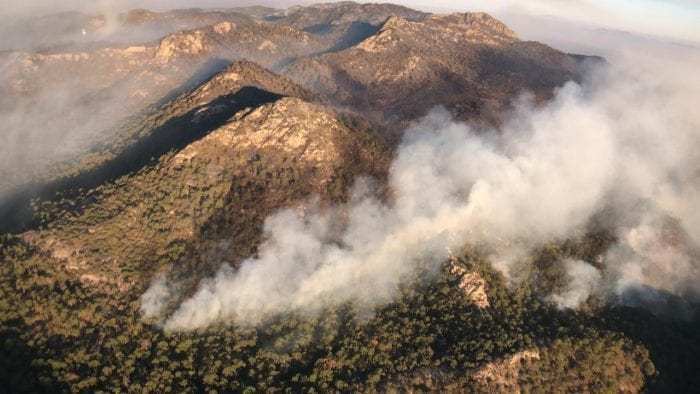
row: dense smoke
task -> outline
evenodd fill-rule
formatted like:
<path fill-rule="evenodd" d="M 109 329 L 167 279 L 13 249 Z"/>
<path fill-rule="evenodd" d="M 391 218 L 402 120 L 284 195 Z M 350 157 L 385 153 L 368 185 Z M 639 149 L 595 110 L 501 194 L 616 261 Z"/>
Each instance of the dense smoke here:
<path fill-rule="evenodd" d="M 452 120 L 446 111 L 438 109 L 407 131 L 391 168 L 389 182 L 393 195 L 388 203 L 377 199 L 368 180 L 358 181 L 349 204 L 324 211 L 311 205 L 304 213 L 286 209 L 266 219 L 264 241 L 257 256 L 244 260 L 236 270 L 225 262 L 215 277 L 202 281 L 197 292 L 162 322 L 166 330 L 191 330 L 222 322 L 253 326 L 283 312 L 319 313 L 325 306 L 351 302 L 366 311 L 392 300 L 400 284 L 410 279 L 420 266 L 437 269 L 449 256 L 450 251 L 469 244 L 487 252 L 493 265 L 515 284 L 527 269 L 528 253 L 549 242 L 562 241 L 582 232 L 597 213 L 606 212 L 602 225 L 615 231 L 620 241 L 596 262 L 562 260 L 570 281 L 566 290 L 549 298 L 561 308 L 574 308 L 594 293 L 616 300 L 628 290 L 647 287 L 685 297 L 695 297 L 698 287 L 697 258 L 692 255 L 700 240 L 700 222 L 698 210 L 700 118 L 695 107 L 700 85 L 691 78 L 696 61 L 659 63 L 648 59 L 638 58 L 597 71 L 583 87 L 570 83 L 559 90 L 552 102 L 538 107 L 523 98 L 501 130 L 478 130 Z M 157 294 L 173 295 L 162 278 L 144 295 L 142 310 L 147 317 L 162 316 L 165 303 Z"/>
<path fill-rule="evenodd" d="M 598 289 L 601 278 L 601 273 L 594 267 L 590 264 L 584 261 L 567 259 L 561 262 L 564 266 L 567 276 L 568 283 L 565 292 L 554 294 L 549 299 L 561 308 L 575 308 L 579 305 L 584 302 Z"/>

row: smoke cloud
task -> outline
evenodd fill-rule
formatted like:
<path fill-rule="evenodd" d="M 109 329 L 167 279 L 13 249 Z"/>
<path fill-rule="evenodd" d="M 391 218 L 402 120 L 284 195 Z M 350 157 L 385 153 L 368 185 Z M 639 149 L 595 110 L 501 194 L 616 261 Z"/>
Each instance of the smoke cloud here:
<path fill-rule="evenodd" d="M 257 325 L 271 317 L 287 313 L 317 314 L 327 306 L 350 302 L 366 312 L 393 300 L 400 285 L 418 279 L 415 273 L 437 268 L 455 251 L 468 244 L 486 253 L 493 265 L 515 284 L 529 267 L 529 255 L 544 244 L 563 241 L 584 232 L 595 217 L 616 235 L 618 241 L 594 262 L 568 259 L 560 262 L 567 273 L 567 288 L 547 298 L 561 308 L 576 308 L 593 294 L 624 303 L 628 292 L 647 288 L 656 290 L 649 297 L 668 294 L 696 301 L 699 289 L 698 248 L 700 244 L 700 116 L 696 108 L 700 85 L 695 77 L 700 60 L 697 50 L 686 44 L 663 49 L 664 42 L 656 42 L 650 56 L 622 54 L 617 49 L 631 42 L 626 36 L 604 54 L 615 52 L 614 65 L 595 72 L 584 85 L 568 84 L 547 105 L 537 106 L 525 98 L 516 104 L 509 121 L 499 130 L 483 130 L 453 121 L 445 110 L 437 109 L 407 131 L 393 163 L 388 181 L 392 196 L 388 201 L 379 198 L 370 179 L 358 179 L 348 204 L 324 210 L 311 201 L 304 211 L 284 210 L 269 217 L 264 227 L 265 239 L 257 254 L 242 262 L 223 262 L 217 275 L 202 282 L 196 292 L 167 316 L 165 312 L 181 293 L 179 286 L 160 275 L 142 297 L 143 317 L 161 319 L 166 330 L 191 330 L 217 323 Z M 77 80 L 39 91 L 31 101 L 19 102 L 0 98 L 0 117 L 5 131 L 0 135 L 0 195 L 25 181 L 30 175 L 109 139 L 106 131 L 130 112 L 123 100 L 136 89 L 128 79 L 106 89 L 81 89 Z M 83 16 L 73 15 L 77 24 L 53 25 L 57 19 L 46 18 L 50 34 L 12 34 L 20 24 L 4 23 L 2 50 L 85 40 L 131 42 L 154 39 L 165 33 L 160 30 L 132 30 L 128 36 L 115 25 L 118 12 L 135 5 L 164 9 L 190 2 L 98 2 L 96 6 L 78 7 L 84 12 L 105 14 L 103 33 L 82 32 Z M 0 20 L 63 9 L 55 2 L 33 1 L 1 7 Z M 21 53 L 0 52 L 0 86 L 9 86 L 10 65 L 18 63 Z M 600 48 L 603 35 L 593 32 L 588 48 Z M 649 40 L 635 41 L 635 52 L 649 51 Z M 78 2 L 69 2 L 60 6 L 77 8 Z M 35 29 L 43 33 L 41 19 Z M 562 47 L 573 45 L 563 40 Z"/>
<path fill-rule="evenodd" d="M 585 301 L 594 293 L 599 289 L 602 276 L 596 268 L 584 261 L 568 259 L 562 262 L 567 273 L 567 277 L 568 281 L 567 288 L 564 292 L 551 295 L 550 300 L 562 309 L 571 308 L 575 308 Z"/>
<path fill-rule="evenodd" d="M 601 292 L 614 299 L 629 289 L 646 286 L 675 295 L 693 298 L 699 289 L 697 260 L 692 254 L 700 239 L 697 210 L 700 161 L 696 148 L 700 140 L 700 119 L 693 100 L 700 96 L 700 84 L 690 78 L 695 61 L 663 63 L 637 58 L 600 70 L 583 86 L 570 83 L 560 89 L 551 103 L 538 107 L 523 98 L 516 107 L 511 118 L 500 130 L 479 130 L 453 120 L 439 108 L 407 131 L 390 171 L 389 186 L 394 196 L 387 202 L 377 199 L 369 180 L 358 180 L 348 205 L 322 210 L 311 204 L 305 212 L 285 210 L 268 217 L 258 255 L 243 261 L 237 269 L 225 262 L 215 277 L 204 280 L 194 294 L 163 320 L 165 330 L 191 330 L 217 323 L 256 325 L 275 315 L 292 312 L 315 314 L 327 306 L 350 302 L 367 311 L 392 300 L 399 285 L 413 279 L 418 268 L 438 268 L 449 256 L 449 250 L 471 245 L 487 252 L 494 266 L 514 282 L 528 263 L 527 254 L 547 243 L 565 240 L 585 230 L 595 215 L 606 209 L 607 224 L 620 239 L 595 265 L 584 261 L 561 261 L 569 278 L 568 289 L 549 298 L 561 308 L 575 308 L 591 294 Z M 164 303 L 149 301 L 148 316 L 162 316 Z M 145 296 L 165 291 L 160 281 Z"/>

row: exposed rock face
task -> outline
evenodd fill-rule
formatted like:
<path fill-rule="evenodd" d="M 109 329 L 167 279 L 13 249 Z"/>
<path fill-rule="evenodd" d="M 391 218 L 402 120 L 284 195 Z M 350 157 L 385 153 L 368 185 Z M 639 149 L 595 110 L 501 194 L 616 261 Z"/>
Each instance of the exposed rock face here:
<path fill-rule="evenodd" d="M 194 74 L 212 58 L 237 60 L 243 58 L 256 62 L 266 67 L 270 67 L 293 58 L 318 52 L 326 49 L 326 44 L 312 35 L 287 26 L 257 21 L 239 15 L 236 21 L 226 20 L 199 28 L 181 31 L 165 36 L 156 43 L 127 46 L 122 45 L 81 51 L 52 51 L 33 53 L 19 53 L 15 56 L 5 55 L 3 83 L 10 94 L 29 96 L 40 93 L 42 89 L 58 88 L 61 83 L 76 84 L 74 88 L 92 95 L 96 90 L 109 88 L 129 82 L 142 87 L 151 100 L 159 99 L 161 94 L 177 87 Z M 133 103 L 137 107 L 150 102 L 146 100 L 138 100 Z M 8 103 L 18 97 L 11 97 L 6 99 Z M 155 89 L 159 84 L 163 86 L 159 89 Z"/>
<path fill-rule="evenodd" d="M 326 49 L 327 44 L 313 35 L 291 27 L 258 21 L 236 24 L 223 22 L 194 30 L 178 33 L 161 41 L 161 46 L 166 43 L 173 47 L 173 40 L 177 43 L 184 43 L 184 55 L 205 55 L 211 57 L 215 56 L 223 58 L 234 59 L 244 58 L 259 63 L 264 66 L 271 67 L 298 57 L 312 54 Z"/>
<path fill-rule="evenodd" d="M 170 36 L 162 40 L 156 52 L 156 57 L 160 60 L 167 61 L 177 54 L 188 55 L 198 55 L 210 50 L 210 45 L 207 41 L 203 32 L 201 31 L 192 31 L 194 32 L 178 33 Z"/>
<path fill-rule="evenodd" d="M 394 5 L 335 3 L 294 9 L 264 21 L 256 19 L 270 10 L 251 10 L 253 17 L 236 12 L 188 10 L 158 13 L 138 9 L 121 17 L 120 23 L 131 26 L 152 26 L 169 23 L 177 27 L 208 23 L 204 26 L 169 34 L 156 42 L 127 46 L 102 47 L 83 51 L 53 51 L 4 55 L 2 87 L 7 94 L 0 98 L 0 108 L 28 108 L 48 92 L 60 92 L 67 87 L 72 96 L 60 98 L 66 107 L 86 109 L 66 118 L 53 113 L 37 113 L 28 124 L 8 125 L 22 129 L 39 130 L 51 118 L 52 131 L 86 129 L 83 141 L 117 148 L 94 152 L 50 176 L 72 174 L 88 169 L 98 169 L 121 156 L 121 148 L 157 129 L 158 141 L 167 141 L 180 150 L 189 141 L 186 126 L 209 134 L 247 106 L 255 107 L 284 95 L 311 101 L 313 92 L 318 92 L 325 101 L 361 112 L 374 123 L 395 132 L 435 105 L 444 105 L 462 118 L 497 123 L 496 113 L 521 91 L 530 90 L 542 98 L 563 81 L 577 76 L 572 58 L 541 45 L 520 42 L 508 28 L 487 14 L 430 15 Z M 310 134 L 299 135 L 280 119 L 280 124 L 271 124 L 249 139 L 254 145 L 276 140 L 271 133 L 287 136 L 290 147 L 310 139 Z M 292 63 L 284 70 L 308 89 L 302 88 L 251 63 L 241 62 L 225 69 L 228 60 L 211 64 L 211 58 L 232 59 L 240 57 L 251 59 L 269 67 Z M 465 273 L 462 287 L 478 305 L 488 305 L 481 278 Z M 21 186 L 26 177 L 15 180 L 12 170 L 3 176 L 0 193 Z M 315 149 L 311 144 L 308 151 L 296 152 L 307 157 L 333 156 L 332 149 Z M 306 133 L 320 127 L 321 115 L 312 116 Z M 41 169 L 51 164 L 51 155 L 29 155 L 46 159 L 46 163 L 31 163 Z M 145 149 L 142 153 L 158 157 L 166 152 Z M 268 117 L 254 111 L 247 120 Z M 193 151 L 185 149 L 178 158 L 181 162 Z M 123 126 L 122 118 L 132 114 L 128 126 Z M 349 36 L 345 33 L 360 25 L 364 27 Z M 226 70 L 209 80 L 207 76 L 222 69 Z M 304 107 L 297 102 L 284 110 Z M 81 152 L 92 146 L 76 144 Z M 158 112 L 143 109 L 155 104 Z M 229 138 L 246 145 L 234 135 Z M 59 114 L 67 109 L 55 108 Z M 322 139 L 326 132 L 318 132 Z"/>
<path fill-rule="evenodd" d="M 5 56 L 8 60 L 4 63 L 5 75 L 1 82 L 14 84 L 23 88 L 9 90 L 10 94 L 29 95 L 39 93 L 41 89 L 54 88 L 65 82 L 76 83 L 87 95 L 101 88 L 107 88 L 135 80 L 147 91 L 153 90 L 155 84 L 159 82 L 164 86 L 148 96 L 157 100 L 162 92 L 175 88 L 212 58 L 237 60 L 244 58 L 269 67 L 296 57 L 314 53 L 325 49 L 323 42 L 312 35 L 287 26 L 281 26 L 247 19 L 237 23 L 225 21 L 197 29 L 180 31 L 166 36 L 157 43 L 128 46 L 117 46 L 85 51 L 18 53 L 15 57 Z M 143 105 L 145 101 L 139 101 L 136 105 Z"/>
<path fill-rule="evenodd" d="M 487 294 L 485 289 L 486 283 L 479 273 L 475 272 L 468 272 L 463 268 L 457 265 L 455 261 L 451 262 L 450 272 L 455 275 L 461 278 L 459 285 L 459 288 L 464 291 L 465 295 L 479 308 L 486 308 L 490 306 Z"/>
<path fill-rule="evenodd" d="M 275 102 L 241 114 L 209 135 L 185 148 L 172 159 L 179 165 L 198 157 L 204 151 L 208 151 L 215 147 L 219 150 L 237 150 L 236 156 L 245 152 L 254 155 L 258 152 L 274 151 L 274 154 L 296 159 L 297 165 L 313 168 L 317 182 L 313 182 L 319 189 L 315 192 L 321 192 L 324 185 L 329 182 L 334 170 L 333 166 L 342 158 L 342 147 L 340 141 L 350 142 L 350 136 L 346 135 L 348 131 L 335 117 L 332 113 L 318 106 L 296 98 L 283 98 Z"/>
<path fill-rule="evenodd" d="M 224 22 L 218 23 L 213 26 L 214 31 L 219 34 L 223 35 L 229 33 L 234 27 L 235 29 L 235 24 L 234 24 L 230 22 L 226 21 Z"/>
<path fill-rule="evenodd" d="M 375 33 L 388 17 L 399 16 L 408 20 L 420 20 L 426 18 L 429 14 L 392 4 L 361 4 L 350 2 L 338 2 L 334 3 L 318 4 L 301 7 L 293 7 L 285 11 L 269 15 L 266 19 L 280 25 L 288 26 L 314 34 L 318 39 L 322 40 L 329 51 L 341 50 L 354 45 Z"/>
<path fill-rule="evenodd" d="M 521 389 L 519 385 L 519 377 L 521 365 L 525 362 L 528 362 L 540 359 L 540 354 L 538 350 L 524 350 L 503 359 L 489 363 L 477 370 L 472 376 L 475 381 L 489 388 L 491 392 L 506 393 L 520 393 Z"/>
<path fill-rule="evenodd" d="M 144 42 L 157 39 L 176 31 L 193 29 L 225 21 L 236 22 L 260 18 L 277 10 L 260 7 L 245 7 L 222 10 L 192 9 L 157 12 L 144 9 L 136 9 L 117 15 L 89 15 L 78 12 L 65 12 L 10 21 L 0 27 L 0 33 L 5 40 L 0 45 L 0 50 L 23 48 L 41 50 L 62 47 L 72 50 L 87 50 L 94 48 L 139 41 Z"/>
<path fill-rule="evenodd" d="M 321 373 L 343 373 L 353 366 L 359 386 L 336 385 L 337 390 L 380 390 L 385 366 L 400 354 L 400 364 L 392 365 L 399 387 L 427 391 L 520 392 L 545 370 L 543 379 L 568 381 L 565 391 L 580 392 L 599 387 L 597 377 L 605 375 L 623 392 L 640 392 L 645 381 L 637 361 L 644 358 L 629 351 L 627 344 L 587 351 L 588 345 L 547 345 L 531 350 L 529 320 L 519 308 L 513 320 L 496 308 L 496 286 L 452 261 L 450 272 L 465 297 L 452 297 L 454 289 L 428 289 L 415 302 L 429 301 L 429 310 L 402 304 L 366 327 L 329 319 L 328 331 L 349 332 L 360 339 L 346 342 L 343 334 L 331 339 L 332 347 L 315 340 L 319 330 L 308 331 L 312 346 L 300 343 L 300 358 L 274 357 L 265 375 L 244 360 L 269 356 L 263 334 L 246 346 L 246 332 L 226 329 L 193 346 L 187 335 L 168 337 L 139 320 L 137 298 L 156 272 L 169 271 L 183 297 L 204 277 L 210 278 L 223 261 L 234 266 L 257 252 L 265 219 L 282 208 L 303 209 L 308 199 L 318 199 L 321 207 L 346 201 L 348 188 L 360 174 L 383 180 L 392 152 L 380 138 L 385 129 L 395 132 L 436 104 L 445 106 L 462 119 L 498 124 L 498 112 L 522 91 L 531 91 L 541 100 L 563 81 L 580 76 L 575 59 L 543 45 L 519 41 L 513 32 L 492 17 L 480 13 L 432 15 L 393 5 L 342 2 L 295 8 L 283 13 L 262 6 L 228 10 L 132 11 L 117 18 L 71 14 L 39 20 L 60 27 L 69 35 L 86 36 L 85 40 L 41 51 L 0 53 L 0 114 L 9 130 L 20 131 L 25 145 L 60 146 L 78 126 L 83 140 L 66 163 L 39 174 L 37 185 L 14 195 L 26 209 L 35 190 L 44 201 L 40 224 L 21 234 L 22 245 L 1 244 L 0 253 L 26 254 L 9 264 L 1 256 L 12 301 L 0 300 L 0 306 L 23 312 L 0 322 L 37 350 L 37 373 L 50 366 L 47 383 L 55 377 L 75 391 L 142 388 L 140 379 L 158 380 L 164 356 L 177 354 L 174 373 L 185 377 L 176 384 L 205 386 L 212 375 L 222 382 L 250 381 L 297 373 L 296 365 L 321 365 Z M 184 369 L 185 361 L 227 345 L 241 346 L 242 364 L 221 364 L 232 359 L 198 360 L 198 371 Z M 0 195 L 27 180 L 27 170 L 13 172 L 0 165 Z M 22 221 L 27 211 L 0 198 L 0 234 L 9 219 Z M 474 324 L 489 321 L 508 332 L 506 342 Z M 20 124 L 5 115 L 15 111 L 31 122 Z M 49 156 L 24 152 L 33 164 Z M 167 382 L 155 382 L 152 391 L 168 391 Z M 98 386 L 78 386 L 99 377 Z M 370 118 L 340 112 L 348 108 Z M 302 320 L 280 329 L 303 327 Z M 292 384 L 312 388 L 311 380 Z M 268 69 L 285 70 L 286 78 Z M 15 160 L 0 157 L 1 165 Z"/>
<path fill-rule="evenodd" d="M 477 12 L 473 13 L 438 15 L 433 15 L 429 19 L 444 27 L 454 35 L 443 37 L 455 39 L 455 38 L 482 44 L 499 45 L 503 45 L 517 41 L 517 37 L 515 33 L 504 24 L 495 18 L 485 13 Z"/>

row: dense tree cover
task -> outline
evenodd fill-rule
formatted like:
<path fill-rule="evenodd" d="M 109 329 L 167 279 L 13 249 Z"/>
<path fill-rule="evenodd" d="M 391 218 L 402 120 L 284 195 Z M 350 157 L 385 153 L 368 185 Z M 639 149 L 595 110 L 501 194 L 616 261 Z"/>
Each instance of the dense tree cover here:
<path fill-rule="evenodd" d="M 256 328 L 219 325 L 200 332 L 167 333 L 139 316 L 140 297 L 154 274 L 167 266 L 186 292 L 192 290 L 198 280 L 211 274 L 222 260 L 232 261 L 255 254 L 265 216 L 278 208 L 303 201 L 315 190 L 325 202 L 342 201 L 358 170 L 338 166 L 320 191 L 312 182 L 316 168 L 300 166 L 294 158 L 271 151 L 220 151 L 218 145 L 202 145 L 196 160 L 175 161 L 177 151 L 168 152 L 142 168 L 88 190 L 77 190 L 33 203 L 39 228 L 19 235 L 0 234 L 0 386 L 12 392 L 100 391 L 145 392 L 345 391 L 432 390 L 491 392 L 512 392 L 516 386 L 527 392 L 638 391 L 645 386 L 654 391 L 690 391 L 698 377 L 694 354 L 698 347 L 697 323 L 659 319 L 636 309 L 609 309 L 594 300 L 580 311 L 560 311 L 542 300 L 562 286 L 564 273 L 557 262 L 569 256 L 590 261 L 613 241 L 607 233 L 583 233 L 579 239 L 545 246 L 533 256 L 532 270 L 518 287 L 508 285 L 475 250 L 465 250 L 459 262 L 467 272 L 476 271 L 486 280 L 490 307 L 480 310 L 459 287 L 460 278 L 449 271 L 448 263 L 438 273 L 426 268 L 404 286 L 395 302 L 368 315 L 350 305 L 328 310 L 318 318 L 289 314 Z M 382 148 L 367 134 L 362 144 L 378 151 Z M 523 351 L 539 355 L 513 362 Z M 356 121 L 347 116 L 341 123 L 357 128 Z M 237 244 L 237 248 L 220 247 L 223 241 Z M 494 376 L 490 371 L 507 370 Z"/>
<path fill-rule="evenodd" d="M 259 226 L 264 218 L 258 209 L 273 181 L 305 197 L 302 174 L 286 171 L 273 178 L 264 175 L 277 169 L 265 156 L 245 157 L 247 171 L 230 182 L 205 183 L 208 173 L 190 163 L 175 167 L 148 167 L 128 177 L 82 194 L 82 198 L 46 201 L 36 205 L 37 213 L 48 218 L 39 232 L 0 236 L 0 382 L 12 392 L 98 391 L 161 392 L 213 391 L 382 391 L 394 389 L 511 392 L 516 385 L 525 392 L 639 391 L 642 387 L 665 392 L 691 391 L 697 382 L 696 349 L 700 349 L 697 323 L 660 319 L 637 309 L 608 308 L 592 302 L 580 312 L 558 311 L 542 299 L 562 285 L 562 271 L 556 261 L 566 257 L 591 259 L 612 242 L 609 234 L 589 234 L 577 240 L 546 246 L 533 257 L 533 270 L 520 286 L 511 287 L 474 251 L 467 250 L 459 262 L 468 271 L 478 271 L 486 281 L 490 307 L 479 310 L 459 288 L 459 279 L 445 267 L 439 272 L 416 272 L 416 280 L 402 288 L 400 298 L 369 316 L 348 305 L 325 312 L 319 319 L 289 314 L 258 328 L 219 326 L 201 332 L 168 334 L 139 316 L 139 300 L 153 272 L 166 265 L 175 265 L 174 275 L 189 279 L 191 286 L 217 267 L 205 265 L 217 243 L 234 228 L 246 230 L 232 235 L 251 248 L 236 252 L 250 255 L 259 236 Z M 101 274 L 106 280 L 86 281 L 80 267 L 68 270 L 65 259 L 55 256 L 57 239 L 84 240 L 89 247 L 67 258 L 79 267 L 85 255 L 93 262 L 88 271 Z M 340 199 L 353 174 L 346 174 L 329 185 L 331 199 Z M 490 366 L 508 365 L 507 378 L 483 377 Z M 512 364 L 509 360 L 524 351 L 535 351 L 539 357 Z M 133 209 L 132 201 L 144 201 L 140 216 L 123 214 Z M 189 237 L 178 237 L 186 228 L 203 229 Z M 172 221 L 167 213 L 178 209 L 178 221 Z M 290 179 L 298 179 L 298 189 L 290 188 Z M 188 178 L 188 186 L 177 182 Z"/>
<path fill-rule="evenodd" d="M 621 333 L 616 327 L 621 324 L 579 313 L 558 311 L 539 301 L 527 286 L 509 290 L 501 277 L 477 260 L 461 260 L 467 268 L 479 270 L 488 281 L 491 308 L 477 309 L 458 288 L 458 279 L 446 268 L 437 273 L 422 272 L 420 284 L 403 288 L 399 299 L 370 316 L 358 315 L 351 305 L 328 311 L 319 318 L 285 315 L 259 328 L 220 326 L 201 332 L 167 334 L 139 319 L 137 291 L 122 292 L 111 286 L 89 286 L 52 265 L 50 260 L 15 236 L 3 236 L 0 257 L 0 333 L 3 346 L 1 383 L 12 391 L 77 391 L 114 390 L 144 392 L 222 391 L 370 391 L 403 388 L 490 391 L 494 388 L 474 379 L 474 372 L 491 362 L 496 362 L 524 350 L 538 350 L 541 357 L 522 364 L 517 384 L 525 389 L 552 391 L 618 391 L 622 386 L 637 390 L 644 382 L 644 375 L 655 376 L 654 364 L 643 344 Z"/>

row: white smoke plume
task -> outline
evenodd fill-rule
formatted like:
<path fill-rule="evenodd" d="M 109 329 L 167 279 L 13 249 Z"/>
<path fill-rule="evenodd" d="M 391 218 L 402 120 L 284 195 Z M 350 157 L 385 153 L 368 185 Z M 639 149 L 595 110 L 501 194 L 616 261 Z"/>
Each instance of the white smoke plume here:
<path fill-rule="evenodd" d="M 643 222 L 634 227 L 620 229 L 620 243 L 608 251 L 607 259 L 618 263 L 610 267 L 613 276 L 618 278 L 615 284 L 615 293 L 622 294 L 628 289 L 633 289 L 645 286 L 696 300 L 698 295 L 698 284 L 694 282 L 700 277 L 700 264 L 698 264 L 698 256 L 693 254 L 676 230 L 658 219 L 652 222 L 650 218 L 644 218 Z"/>
<path fill-rule="evenodd" d="M 601 71 L 583 87 L 570 83 L 558 91 L 553 101 L 539 108 L 523 100 L 501 130 L 477 130 L 453 121 L 445 111 L 439 109 L 407 131 L 390 171 L 389 186 L 394 195 L 388 203 L 377 199 L 368 181 L 359 181 L 347 205 L 328 210 L 309 209 L 303 214 L 288 209 L 268 217 L 259 254 L 242 262 L 237 270 L 225 263 L 215 277 L 203 281 L 195 294 L 163 321 L 165 330 L 191 330 L 217 323 L 255 325 L 283 312 L 317 313 L 327 306 L 351 301 L 366 311 L 392 300 L 399 285 L 420 267 L 437 267 L 448 257 L 448 250 L 471 244 L 490 252 L 495 267 L 514 280 L 528 252 L 549 242 L 564 240 L 580 232 L 602 208 L 611 212 L 608 225 L 619 230 L 620 242 L 601 258 L 603 267 L 600 271 L 585 262 L 564 261 L 570 279 L 569 288 L 552 298 L 560 307 L 574 308 L 604 285 L 596 282 L 612 281 L 617 295 L 630 286 L 646 285 L 683 296 L 698 289 L 697 261 L 689 253 L 700 241 L 698 214 L 700 119 L 696 106 L 700 91 L 700 82 L 691 78 L 697 60 L 675 63 L 636 59 Z M 674 231 L 687 241 L 683 247 L 658 239 L 651 217 L 676 219 Z M 151 317 L 163 311 L 150 310 Z"/>
<path fill-rule="evenodd" d="M 569 308 L 575 308 L 585 301 L 594 293 L 599 289 L 602 277 L 600 272 L 596 268 L 584 261 L 567 259 L 563 262 L 568 278 L 567 288 L 563 293 L 553 294 L 549 299 L 562 309 Z"/>
<path fill-rule="evenodd" d="M 153 280 L 153 281 L 147 292 L 141 296 L 141 304 L 140 311 L 142 316 L 147 319 L 153 318 L 157 317 L 160 312 L 165 306 L 172 296 L 172 289 L 167 282 L 165 276 L 160 275 Z"/>

